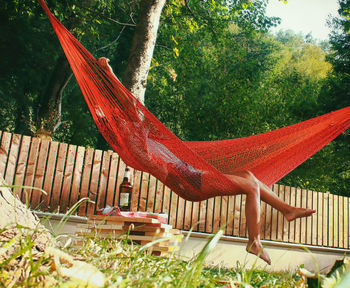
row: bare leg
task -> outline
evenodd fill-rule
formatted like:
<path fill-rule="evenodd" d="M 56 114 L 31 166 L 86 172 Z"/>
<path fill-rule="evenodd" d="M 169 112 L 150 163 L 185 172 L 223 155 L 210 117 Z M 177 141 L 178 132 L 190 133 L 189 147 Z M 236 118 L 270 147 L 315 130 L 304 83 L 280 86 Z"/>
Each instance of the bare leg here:
<path fill-rule="evenodd" d="M 240 187 L 241 191 L 240 192 L 246 195 L 246 217 L 248 232 L 248 241 L 246 249 L 248 252 L 256 255 L 269 264 L 272 264 L 268 254 L 264 251 L 260 239 L 260 189 L 259 184 L 255 181 L 238 176 L 232 175 L 227 175 L 228 178 Z"/>
<path fill-rule="evenodd" d="M 288 221 L 292 221 L 298 218 L 310 216 L 317 211 L 312 209 L 300 208 L 294 207 L 282 201 L 270 188 L 255 177 L 251 172 L 247 171 L 243 171 L 236 174 L 248 180 L 256 181 L 260 188 L 260 196 L 262 200 L 270 205 L 274 208 L 281 212 Z"/>

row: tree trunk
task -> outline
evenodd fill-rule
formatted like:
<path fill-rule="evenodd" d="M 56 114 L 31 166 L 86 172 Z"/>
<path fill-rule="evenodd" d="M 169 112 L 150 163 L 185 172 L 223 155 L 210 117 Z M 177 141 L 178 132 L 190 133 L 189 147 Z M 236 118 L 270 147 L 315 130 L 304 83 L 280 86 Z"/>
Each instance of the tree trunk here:
<path fill-rule="evenodd" d="M 64 89 L 68 83 L 72 75 L 72 73 L 68 62 L 64 56 L 63 56 L 58 59 L 47 88 L 44 93 L 41 94 L 38 105 L 38 110 L 36 122 L 35 124 L 34 135 L 39 137 L 43 139 L 51 139 L 51 136 L 60 125 L 61 123 L 61 114 L 62 96 Z"/>
<path fill-rule="evenodd" d="M 167 0 L 140 0 L 140 9 L 138 19 L 133 38 L 132 46 L 130 52 L 127 66 L 123 78 L 123 83 L 126 88 L 144 104 L 144 97 L 146 88 L 147 78 L 149 71 L 157 36 L 161 12 Z"/>

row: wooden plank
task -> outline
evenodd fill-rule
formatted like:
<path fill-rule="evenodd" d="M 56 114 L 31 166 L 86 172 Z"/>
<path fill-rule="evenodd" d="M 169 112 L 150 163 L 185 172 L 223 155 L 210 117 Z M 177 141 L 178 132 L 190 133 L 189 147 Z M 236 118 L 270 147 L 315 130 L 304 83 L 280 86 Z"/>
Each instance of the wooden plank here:
<path fill-rule="evenodd" d="M 31 139 L 31 137 L 27 136 L 23 136 L 22 138 L 18 159 L 14 183 L 16 185 L 22 186 L 23 185 L 26 171 L 27 163 L 28 158 L 29 154 Z M 21 188 L 17 188 L 13 190 L 16 196 L 17 194 L 20 199 L 21 197 L 22 190 Z"/>
<path fill-rule="evenodd" d="M 176 224 L 175 228 L 178 229 L 183 229 L 184 214 L 185 204 L 185 200 L 181 197 L 179 197 L 178 200 L 177 214 L 176 219 Z"/>
<path fill-rule="evenodd" d="M 289 238 L 289 224 L 287 220 L 283 217 L 283 223 L 282 227 L 283 233 L 282 239 L 284 242 L 288 242 Z M 290 186 L 284 186 L 283 195 L 284 193 L 284 201 L 285 203 L 290 204 L 291 188 Z"/>
<path fill-rule="evenodd" d="M 192 212 L 191 227 L 193 230 L 194 231 L 198 231 L 199 227 L 198 222 L 199 222 L 199 218 L 200 202 L 196 201 L 198 202 L 193 202 L 192 207 Z"/>
<path fill-rule="evenodd" d="M 344 247 L 345 249 L 349 249 L 350 248 L 349 244 L 350 240 L 349 225 L 349 219 L 350 215 L 349 210 L 349 199 L 348 197 L 344 197 L 344 212 L 343 216 L 344 226 Z"/>
<path fill-rule="evenodd" d="M 330 247 L 334 247 L 335 242 L 334 239 L 335 235 L 334 216 L 334 196 L 333 194 L 329 194 L 328 197 L 329 202 L 328 211 L 328 224 L 329 222 L 328 229 L 329 229 L 328 234 L 328 246 Z"/>
<path fill-rule="evenodd" d="M 82 178 L 80 194 L 80 199 L 82 199 L 88 197 L 88 193 L 90 184 L 90 178 L 91 174 L 93 157 L 94 153 L 94 149 L 90 148 L 87 148 L 85 153 L 85 157 L 84 161 Z M 86 201 L 79 206 L 78 213 L 78 215 L 85 216 L 86 214 L 86 208 L 87 206 Z"/>
<path fill-rule="evenodd" d="M 296 225 L 295 226 L 295 239 L 296 243 L 301 243 L 301 235 L 304 231 L 301 230 L 301 219 L 299 218 L 295 220 Z M 296 207 L 301 207 L 302 203 L 302 192 L 300 188 L 296 189 Z"/>
<path fill-rule="evenodd" d="M 199 219 L 198 228 L 199 232 L 205 232 L 206 222 L 207 204 L 207 200 L 204 200 L 200 202 L 199 207 Z"/>
<path fill-rule="evenodd" d="M 49 149 L 49 151 L 47 163 L 43 188 L 47 193 L 47 195 L 43 195 L 42 199 L 41 208 L 45 211 L 49 210 L 53 211 L 49 208 L 51 200 L 52 194 L 52 187 L 56 165 L 58 151 L 59 143 L 57 142 L 50 142 Z"/>
<path fill-rule="evenodd" d="M 146 211 L 149 212 L 154 212 L 155 199 L 156 191 L 156 183 L 157 179 L 154 176 L 150 175 L 150 177 L 148 185 L 147 202 Z"/>
<path fill-rule="evenodd" d="M 109 171 L 110 167 L 111 157 L 113 153 L 110 149 L 109 151 L 104 151 L 102 157 L 102 165 L 100 174 L 100 178 L 98 191 L 98 195 L 96 205 L 96 209 L 100 209 L 106 207 L 107 186 L 109 175 Z"/>
<path fill-rule="evenodd" d="M 304 217 L 300 219 L 300 243 L 305 244 L 307 243 L 307 239 L 306 235 L 308 232 L 307 221 L 306 217 Z M 307 190 L 303 189 L 301 189 L 301 196 L 300 194 L 301 200 L 301 206 L 298 207 L 301 207 L 306 208 L 307 192 Z"/>
<path fill-rule="evenodd" d="M 318 226 L 317 233 L 317 244 L 318 246 L 322 246 L 323 244 L 323 214 L 324 210 L 323 201 L 323 193 L 317 192 L 317 214 L 317 228 Z"/>
<path fill-rule="evenodd" d="M 3 132 L 1 136 L 0 153 L 0 177 L 1 175 L 4 179 L 5 178 L 5 174 L 6 166 L 8 159 L 10 146 L 11 142 L 12 134 L 7 132 Z"/>
<path fill-rule="evenodd" d="M 85 153 L 85 148 L 80 146 L 77 147 L 73 176 L 71 190 L 71 194 L 70 198 L 69 207 L 73 207 L 80 199 L 80 187 L 82 180 L 83 165 L 84 161 Z"/>
<path fill-rule="evenodd" d="M 214 232 L 213 231 L 213 222 L 214 204 L 214 198 L 211 198 L 207 200 L 206 215 L 206 223 L 205 232 L 210 233 Z"/>
<path fill-rule="evenodd" d="M 143 172 L 142 175 L 141 182 L 140 191 L 139 208 L 138 206 L 139 211 L 146 211 L 147 200 L 148 182 L 149 184 L 150 175 L 147 173 Z"/>
<path fill-rule="evenodd" d="M 246 195 L 242 195 L 241 198 L 240 218 L 240 226 L 239 233 L 240 237 L 246 237 L 247 235 L 246 215 Z"/>
<path fill-rule="evenodd" d="M 169 224 L 173 226 L 174 228 L 176 225 L 176 220 L 178 205 L 177 206 L 179 196 L 175 193 L 172 190 L 171 192 L 170 199 L 169 216 Z"/>
<path fill-rule="evenodd" d="M 289 225 L 289 242 L 295 243 L 296 241 L 295 228 L 296 230 L 296 221 L 291 221 L 293 222 L 289 222 L 288 227 Z M 294 207 L 295 207 L 296 203 L 296 188 L 292 187 L 291 188 L 290 205 Z"/>
<path fill-rule="evenodd" d="M 46 163 L 48 154 L 49 144 L 50 144 L 49 140 L 42 140 L 40 145 L 39 152 L 38 162 L 34 179 L 34 187 L 41 188 L 43 188 L 44 176 L 45 178 Z M 32 192 L 31 205 L 33 207 L 37 207 L 40 203 L 40 199 L 41 199 L 46 195 L 43 195 L 37 191 L 33 193 Z"/>
<path fill-rule="evenodd" d="M 139 203 L 141 195 L 140 190 L 142 179 L 142 172 L 137 170 L 134 170 L 134 176 L 132 196 L 131 205 L 131 210 L 134 211 L 139 211 Z M 119 194 L 119 189 L 117 193 L 116 191 L 116 194 Z M 115 202 L 115 206 L 116 205 L 119 203 Z M 119 169 L 120 171 L 120 168 Z"/>
<path fill-rule="evenodd" d="M 260 213 L 260 234 L 262 239 L 265 239 L 266 221 L 266 214 L 267 210 L 266 210 L 268 206 L 266 202 L 260 201 L 261 212 Z"/>
<path fill-rule="evenodd" d="M 318 192 L 314 192 L 313 190 L 312 195 L 312 209 L 316 210 L 316 213 L 311 217 L 312 219 L 312 227 L 311 225 L 312 233 L 312 240 L 311 244 L 314 245 L 318 245 L 318 212 Z"/>
<path fill-rule="evenodd" d="M 17 134 L 13 134 L 11 142 L 9 156 L 7 162 L 7 166 L 5 174 L 5 182 L 6 184 L 11 185 L 14 183 L 14 179 L 17 162 L 19 152 L 19 148 L 21 140 L 21 135 Z M 1 155 L 1 150 L 0 153 Z"/>
<path fill-rule="evenodd" d="M 227 216 L 228 208 L 228 196 L 222 196 L 221 199 L 221 205 L 220 222 L 220 227 L 224 228 L 225 232 L 228 225 L 228 214 Z"/>
<path fill-rule="evenodd" d="M 160 221 L 159 220 L 154 218 L 138 217 L 134 217 L 114 216 L 94 215 L 90 215 L 92 216 L 89 216 L 89 220 L 105 221 L 106 224 L 111 223 L 123 223 L 128 222 L 147 223 L 160 223 Z"/>
<path fill-rule="evenodd" d="M 185 230 L 189 230 L 191 229 L 192 215 L 192 201 L 187 201 L 186 199 L 185 204 L 185 208 L 184 221 L 184 225 L 183 229 Z"/>
<path fill-rule="evenodd" d="M 155 214 L 156 213 L 161 213 L 162 211 L 162 206 L 164 198 L 164 193 L 165 187 L 163 183 L 158 180 L 156 182 L 155 202 L 154 209 Z"/>
<path fill-rule="evenodd" d="M 96 208 L 96 203 L 98 192 L 99 179 L 101 167 L 102 159 L 102 151 L 100 150 L 95 150 L 92 168 L 91 178 L 90 183 L 90 187 L 88 196 L 90 200 L 94 202 L 94 203 L 91 202 L 87 203 L 87 215 L 91 215 L 95 214 Z"/>
<path fill-rule="evenodd" d="M 170 207 L 170 198 L 171 192 L 170 188 L 164 185 L 164 190 L 162 208 L 161 212 L 169 215 Z"/>
<path fill-rule="evenodd" d="M 234 221 L 233 232 L 233 236 L 239 236 L 240 225 L 241 207 L 241 195 L 236 195 L 235 198 L 235 210 L 234 215 L 235 213 Z"/>
<path fill-rule="evenodd" d="M 64 143 L 60 143 L 59 145 L 58 154 L 55 172 L 52 191 L 52 196 L 50 204 L 51 210 L 52 211 L 59 211 L 60 199 L 62 187 L 63 178 L 65 165 L 67 156 L 68 144 Z"/>
<path fill-rule="evenodd" d="M 221 200 L 223 199 L 219 196 L 218 196 L 214 198 L 214 210 L 213 217 L 214 215 L 213 222 L 213 233 L 219 232 L 218 231 L 220 227 L 220 223 L 221 215 L 220 217 L 221 203 L 222 205 Z"/>
<path fill-rule="evenodd" d="M 283 229 L 284 227 L 284 217 L 282 213 L 278 211 L 277 212 L 277 240 L 279 241 L 283 241 L 283 237 L 284 233 Z M 284 191 L 285 187 L 284 185 L 278 185 L 278 197 L 283 201 L 285 201 Z"/>
<path fill-rule="evenodd" d="M 338 195 L 333 195 L 333 206 L 334 204 L 333 211 L 333 223 L 334 231 L 333 240 L 334 238 L 333 246 L 335 247 L 339 247 L 339 219 L 341 216 L 340 210 L 339 207 L 339 199 Z"/>
<path fill-rule="evenodd" d="M 323 226 L 323 230 L 322 235 L 323 233 L 323 240 L 322 242 L 323 246 L 328 246 L 329 242 L 328 243 L 329 238 L 329 234 L 328 233 L 330 229 L 329 224 L 328 214 L 329 202 L 329 193 L 323 193 L 323 220 L 322 218 Z"/>
<path fill-rule="evenodd" d="M 271 239 L 273 240 L 277 240 L 278 238 L 277 234 L 278 226 L 278 212 L 276 209 L 272 209 L 271 222 Z M 275 184 L 274 186 L 273 184 L 273 189 L 272 189 L 274 193 L 278 196 L 279 185 Z"/>
<path fill-rule="evenodd" d="M 234 212 L 234 196 L 229 196 L 228 199 L 228 208 L 227 217 L 228 221 L 227 226 L 225 232 L 225 234 L 230 236 L 231 235 L 233 234 L 233 226 Z"/>
<path fill-rule="evenodd" d="M 313 224 L 312 219 L 313 221 L 313 216 L 309 216 L 311 217 L 306 217 L 306 225 L 307 229 L 306 234 L 306 244 L 311 245 L 313 236 L 312 234 Z M 313 201 L 312 192 L 313 191 L 307 190 L 306 199 L 306 207 L 311 209 L 313 204 L 312 201 Z"/>
<path fill-rule="evenodd" d="M 69 205 L 69 200 L 71 192 L 72 180 L 73 179 L 75 162 L 77 150 L 77 146 L 75 145 L 69 145 L 65 164 L 63 181 L 61 195 L 59 204 L 60 206 L 60 212 L 65 213 L 71 208 Z"/>
<path fill-rule="evenodd" d="M 119 158 L 118 154 L 111 151 L 110 167 L 108 181 L 107 186 L 107 190 L 106 201 L 105 206 L 109 205 L 110 206 L 114 206 L 114 201 L 116 190 L 116 185 L 118 170 Z M 134 211 L 132 208 L 133 208 L 134 200 L 132 196 L 132 205 L 131 210 Z"/>
<path fill-rule="evenodd" d="M 339 209 L 338 207 L 339 215 L 339 238 L 338 247 L 340 248 L 344 248 L 344 240 L 345 236 L 344 231 L 344 197 L 342 196 L 338 196 L 339 202 Z"/>
<path fill-rule="evenodd" d="M 120 158 L 119 163 L 117 178 L 116 186 L 116 190 L 114 206 L 118 206 L 119 204 L 119 196 L 120 186 L 123 180 L 125 172 L 126 165 L 124 161 Z M 141 210 L 138 206 L 138 210 L 140 211 L 144 211 L 145 210 Z M 142 182 L 139 182 L 139 185 L 142 185 Z M 142 177 L 144 173 L 142 173 L 141 175 Z"/>
<path fill-rule="evenodd" d="M 24 183 L 25 186 L 33 186 L 34 182 L 35 171 L 37 163 L 39 146 L 40 144 L 40 139 L 38 138 L 32 138 L 30 150 L 28 158 L 26 173 Z M 24 189 L 22 194 L 21 201 L 26 203 L 30 201 L 31 197 L 32 191 L 31 189 Z M 35 189 L 34 193 L 42 193 L 36 190 Z M 33 208 L 37 208 L 35 207 L 30 207 Z"/>

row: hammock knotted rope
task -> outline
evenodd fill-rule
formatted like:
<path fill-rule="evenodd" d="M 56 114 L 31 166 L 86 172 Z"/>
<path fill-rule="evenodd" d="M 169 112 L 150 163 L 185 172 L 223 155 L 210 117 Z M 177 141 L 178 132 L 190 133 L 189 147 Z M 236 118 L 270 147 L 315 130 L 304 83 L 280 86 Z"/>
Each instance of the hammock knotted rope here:
<path fill-rule="evenodd" d="M 99 130 L 114 150 L 119 154 L 126 164 L 136 169 L 150 173 L 182 197 L 188 200 L 197 201 L 220 195 L 231 195 L 236 193 L 238 188 L 223 174 L 233 174 L 238 171 L 248 170 L 254 173 L 256 177 L 269 186 L 276 182 L 344 131 L 350 126 L 350 107 L 333 112 L 287 127 L 266 133 L 244 138 L 220 141 L 198 142 L 183 142 L 168 129 L 152 114 L 108 71 L 102 68 L 96 60 L 50 12 L 44 0 L 38 0 L 48 16 L 61 44 L 84 96 L 93 118 Z"/>

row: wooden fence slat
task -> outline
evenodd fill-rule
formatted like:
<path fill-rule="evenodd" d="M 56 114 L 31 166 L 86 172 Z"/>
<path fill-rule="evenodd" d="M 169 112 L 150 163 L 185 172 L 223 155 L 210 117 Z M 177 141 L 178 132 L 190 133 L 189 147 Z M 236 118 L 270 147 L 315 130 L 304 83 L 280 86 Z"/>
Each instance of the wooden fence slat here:
<path fill-rule="evenodd" d="M 233 233 L 233 228 L 234 210 L 234 196 L 229 196 L 228 199 L 228 203 L 227 218 L 227 222 L 228 222 L 226 227 L 225 234 L 228 235 L 232 235 Z"/>
<path fill-rule="evenodd" d="M 283 241 L 283 232 L 284 217 L 282 213 L 278 211 L 277 212 L 277 240 L 279 241 Z M 278 191 L 278 197 L 283 201 L 285 201 L 284 192 L 285 186 L 283 185 L 277 185 L 279 186 Z"/>
<path fill-rule="evenodd" d="M 171 192 L 170 188 L 164 185 L 164 196 L 161 211 L 163 213 L 168 214 L 168 217 L 170 217 L 169 213 L 170 209 L 170 198 Z"/>
<path fill-rule="evenodd" d="M 205 200 L 200 202 L 199 219 L 198 228 L 199 232 L 205 232 L 206 220 L 207 204 L 207 200 Z"/>
<path fill-rule="evenodd" d="M 185 204 L 185 200 L 181 197 L 178 198 L 177 212 L 176 219 L 176 223 L 175 228 L 178 229 L 183 229 L 183 224 L 185 213 L 184 214 Z"/>
<path fill-rule="evenodd" d="M 34 179 L 34 187 L 41 188 L 43 188 L 43 184 L 45 175 L 46 167 L 46 161 L 47 159 L 49 146 L 50 142 L 47 140 L 42 140 L 41 143 L 39 151 L 38 162 Z M 46 195 L 41 195 L 40 191 L 35 191 L 37 192 L 32 193 L 31 203 L 31 207 L 40 207 L 40 199 Z"/>
<path fill-rule="evenodd" d="M 60 143 L 59 145 L 58 154 L 55 172 L 53 184 L 52 193 L 51 203 L 50 205 L 51 211 L 54 211 L 59 210 L 60 198 L 61 191 L 63 179 L 65 164 L 67 156 L 68 144 L 64 143 Z"/>
<path fill-rule="evenodd" d="M 193 202 L 191 201 L 187 201 L 186 199 L 185 204 L 184 222 L 184 230 L 189 230 L 191 229 L 192 215 L 192 206 Z"/>
<path fill-rule="evenodd" d="M 29 153 L 30 148 L 31 138 L 28 136 L 23 136 L 21 142 L 16 171 L 14 183 L 15 185 L 22 186 L 24 183 L 25 175 Z M 21 198 L 22 189 L 17 187 L 14 191 L 15 195 L 17 195 Z"/>
<path fill-rule="evenodd" d="M 283 217 L 283 227 L 282 225 L 283 233 L 282 239 L 284 242 L 288 242 L 289 238 L 289 224 L 287 220 Z M 285 203 L 290 204 L 290 187 L 288 186 L 284 186 L 284 199 Z"/>
<path fill-rule="evenodd" d="M 131 209 L 133 211 L 139 211 L 139 203 L 141 195 L 140 194 L 140 190 L 142 179 L 142 173 L 143 172 L 134 170 L 133 177 L 133 188 L 132 192 Z M 118 205 L 117 199 L 119 198 L 119 186 L 116 186 L 116 190 L 114 203 L 116 203 L 113 205 Z M 118 171 L 118 176 L 119 174 L 121 169 L 120 165 L 122 161 L 119 157 L 120 161 Z"/>
<path fill-rule="evenodd" d="M 222 196 L 221 199 L 221 208 L 220 223 L 220 227 L 225 229 L 226 231 L 228 223 L 228 214 L 227 216 L 228 208 L 228 196 Z"/>
<path fill-rule="evenodd" d="M 80 195 L 80 199 L 82 199 L 88 197 L 88 193 L 90 184 L 90 178 L 91 174 L 93 157 L 94 153 L 94 149 L 90 148 L 87 148 L 86 150 L 84 162 L 82 178 Z M 86 208 L 87 206 L 86 201 L 79 206 L 78 213 L 78 215 L 83 216 L 87 215 L 86 214 Z"/>
<path fill-rule="evenodd" d="M 323 215 L 324 211 L 323 207 L 323 193 L 318 192 L 317 195 L 317 212 L 316 210 L 317 216 L 317 227 L 318 225 L 317 234 L 317 245 L 322 246 L 323 244 Z"/>
<path fill-rule="evenodd" d="M 301 241 L 301 219 L 299 218 L 295 220 L 295 241 L 298 243 L 302 242 Z M 301 198 L 302 196 L 301 189 L 296 189 L 296 207 L 301 207 L 302 203 L 302 199 Z"/>
<path fill-rule="evenodd" d="M 329 200 L 328 193 L 324 193 L 323 196 L 323 234 L 323 246 L 328 246 L 329 241 L 328 243 L 329 238 L 328 231 L 330 227 L 329 226 L 328 216 Z"/>
<path fill-rule="evenodd" d="M 169 216 L 169 224 L 173 226 L 174 228 L 176 225 L 176 221 L 178 205 L 178 200 L 179 196 L 175 193 L 172 190 L 171 192 L 170 199 Z"/>
<path fill-rule="evenodd" d="M 344 235 L 345 237 L 344 230 L 344 222 L 345 218 L 344 211 L 344 197 L 342 196 L 338 196 L 339 198 L 339 209 L 338 207 L 339 215 L 339 238 L 338 247 L 340 248 L 344 248 Z"/>
<path fill-rule="evenodd" d="M 312 234 L 313 224 L 312 219 L 313 221 L 313 216 L 309 216 L 311 217 L 306 217 L 306 230 L 307 228 L 305 235 L 306 233 L 306 244 L 312 245 Z M 306 207 L 311 209 L 313 204 L 312 202 L 313 200 L 311 191 L 307 190 L 306 197 Z"/>
<path fill-rule="evenodd" d="M 349 231 L 349 219 L 350 215 L 349 210 L 349 199 L 348 197 L 344 197 L 344 218 L 343 216 L 344 222 L 344 247 L 345 249 L 349 249 L 350 248 L 349 243 L 350 238 Z"/>
<path fill-rule="evenodd" d="M 307 239 L 306 238 L 306 233 L 304 232 L 308 231 L 307 222 L 307 217 L 304 217 L 300 219 L 300 243 L 306 243 Z M 301 207 L 306 208 L 306 195 L 307 191 L 304 189 L 302 189 L 300 190 L 301 206 L 298 207 Z"/>
<path fill-rule="evenodd" d="M 109 174 L 111 158 L 113 152 L 110 150 L 106 151 L 103 151 L 101 168 L 99 185 L 97 198 L 96 205 L 96 209 L 100 209 L 106 207 L 107 186 Z"/>
<path fill-rule="evenodd" d="M 206 223 L 205 232 L 210 233 L 214 232 L 213 231 L 213 222 L 214 204 L 214 198 L 211 198 L 207 200 L 206 217 Z"/>
<path fill-rule="evenodd" d="M 9 154 L 9 150 L 11 141 L 12 134 L 7 132 L 3 132 L 1 136 L 0 153 L 0 175 L 4 178 L 5 174 L 6 166 Z"/>
<path fill-rule="evenodd" d="M 21 135 L 17 134 L 13 134 L 11 142 L 9 155 L 5 175 L 5 183 L 9 185 L 12 185 L 14 181 L 14 177 L 17 163 L 19 148 L 21 140 Z"/>
<path fill-rule="evenodd" d="M 311 231 L 312 237 L 312 245 L 317 245 L 318 239 L 318 216 L 317 212 L 318 206 L 317 197 L 318 193 L 314 192 L 312 194 L 312 209 L 316 210 L 316 213 L 313 214 L 312 219 L 312 227 L 311 225 L 312 233 Z"/>
<path fill-rule="evenodd" d="M 52 196 L 52 186 L 56 167 L 56 163 L 58 151 L 59 143 L 57 142 L 50 142 L 49 149 L 49 151 L 45 175 L 43 189 L 47 194 L 48 195 L 43 195 L 42 199 L 41 208 L 45 211 L 49 210 L 51 211 L 53 210 L 49 209 L 50 204 Z"/>
<path fill-rule="evenodd" d="M 76 157 L 77 150 L 77 146 L 75 145 L 69 145 L 66 160 L 65 166 L 64 173 L 62 188 L 60 200 L 60 211 L 64 213 L 70 208 L 69 205 L 69 200 L 71 192 L 72 180 L 74 173 L 74 168 Z"/>
<path fill-rule="evenodd" d="M 296 237 L 295 232 L 296 225 L 296 221 L 293 221 L 288 223 L 289 231 L 289 242 L 295 242 Z M 290 205 L 294 207 L 296 206 L 296 189 L 293 187 L 291 187 L 290 192 Z"/>
<path fill-rule="evenodd" d="M 116 189 L 116 183 L 118 171 L 118 168 L 119 158 L 118 154 L 113 152 L 114 151 L 109 150 L 110 155 L 111 154 L 110 158 L 109 173 L 107 181 L 107 186 L 105 206 L 114 206 L 114 201 Z M 133 201 L 134 201 L 133 195 L 132 194 L 131 201 L 131 206 L 135 205 Z M 134 184 L 134 179 L 132 179 L 132 180 Z"/>
<path fill-rule="evenodd" d="M 156 192 L 155 199 L 154 212 L 157 213 L 161 213 L 162 211 L 162 207 L 164 196 L 164 192 L 165 188 L 163 183 L 158 180 L 156 182 Z"/>
<path fill-rule="evenodd" d="M 234 198 L 235 198 L 234 205 L 234 213 L 233 230 L 233 236 L 239 236 L 240 223 L 240 219 L 241 199 L 241 195 L 235 195 Z"/>
<path fill-rule="evenodd" d="M 147 200 L 148 182 L 149 184 L 150 175 L 146 173 L 142 173 L 140 192 L 139 207 L 139 211 L 146 211 Z"/>
<path fill-rule="evenodd" d="M 94 203 L 89 202 L 88 204 L 87 202 L 87 215 L 94 215 L 96 210 L 96 202 L 98 194 L 98 189 L 100 172 L 101 168 L 102 156 L 102 151 L 100 150 L 95 150 L 92 168 L 90 187 L 88 196 L 90 200 L 94 202 Z"/>
<path fill-rule="evenodd" d="M 329 226 L 328 235 L 328 244 L 330 247 L 334 247 L 335 242 L 334 239 L 335 235 L 334 216 L 334 195 L 330 194 L 328 196 L 329 203 L 328 210 L 328 219 L 329 223 L 328 228 Z"/>
<path fill-rule="evenodd" d="M 214 198 L 214 210 L 213 217 L 214 215 L 213 224 L 213 233 L 215 233 L 219 230 L 220 222 L 220 209 L 222 206 L 222 202 L 221 204 L 222 197 L 218 196 Z"/>
<path fill-rule="evenodd" d="M 84 163 L 85 149 L 84 147 L 78 146 L 77 149 L 76 154 L 75 163 L 72 181 L 71 190 L 71 194 L 69 203 L 69 207 L 73 207 L 80 199 L 80 186 L 82 181 L 83 163 Z"/>
<path fill-rule="evenodd" d="M 40 139 L 38 138 L 32 138 L 28 159 L 26 173 L 24 182 L 24 186 L 28 186 L 33 187 L 35 173 L 36 165 L 37 165 L 38 153 L 40 143 Z M 32 189 L 24 189 L 21 198 L 22 202 L 26 202 L 30 200 L 31 199 Z M 34 193 L 42 193 L 37 190 L 35 190 Z M 37 207 L 32 207 L 33 209 Z"/>
<path fill-rule="evenodd" d="M 198 223 L 199 221 L 199 216 L 200 202 L 196 201 L 198 202 L 193 202 L 192 212 L 191 227 L 193 230 L 194 231 L 198 231 L 199 227 Z"/>
<path fill-rule="evenodd" d="M 154 212 L 155 199 L 156 191 L 156 183 L 157 179 L 154 176 L 150 175 L 150 179 L 148 184 L 147 203 L 146 211 L 149 212 Z"/>
<path fill-rule="evenodd" d="M 339 199 L 338 195 L 333 195 L 333 202 L 334 200 L 333 209 L 333 219 L 334 235 L 333 237 L 334 241 L 333 246 L 335 247 L 339 247 L 339 217 L 343 216 L 338 212 L 340 212 L 339 207 Z M 336 213 L 337 212 L 339 213 Z"/>
<path fill-rule="evenodd" d="M 241 198 L 241 203 L 240 220 L 240 224 L 239 233 L 240 237 L 247 237 L 247 233 L 246 216 L 246 195 L 242 195 Z"/>

